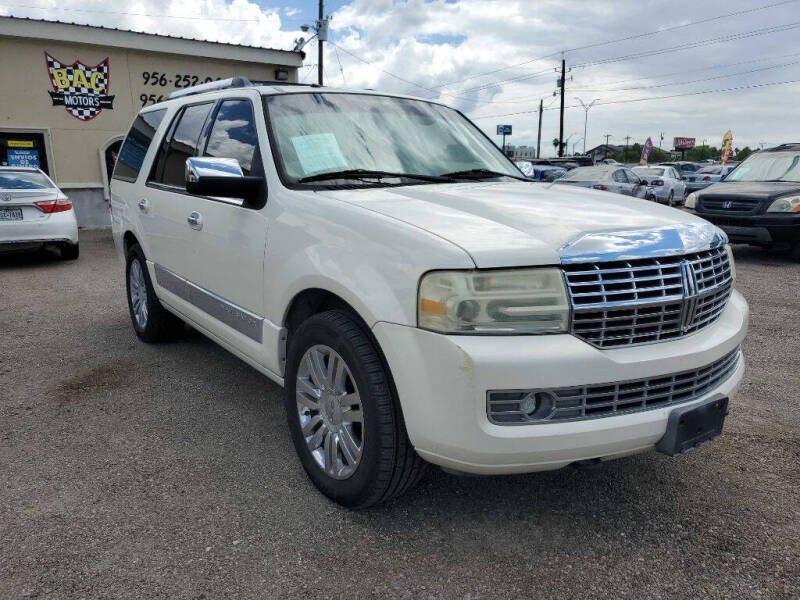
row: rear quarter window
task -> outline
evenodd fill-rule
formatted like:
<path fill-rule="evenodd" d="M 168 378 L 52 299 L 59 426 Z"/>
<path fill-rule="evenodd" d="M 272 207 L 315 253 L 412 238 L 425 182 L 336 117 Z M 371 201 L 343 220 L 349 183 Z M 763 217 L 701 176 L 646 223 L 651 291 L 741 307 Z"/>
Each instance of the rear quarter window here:
<path fill-rule="evenodd" d="M 137 117 L 123 143 L 113 172 L 112 179 L 130 182 L 135 182 L 142 167 L 146 153 L 165 114 L 167 109 L 162 109 L 141 114 Z"/>

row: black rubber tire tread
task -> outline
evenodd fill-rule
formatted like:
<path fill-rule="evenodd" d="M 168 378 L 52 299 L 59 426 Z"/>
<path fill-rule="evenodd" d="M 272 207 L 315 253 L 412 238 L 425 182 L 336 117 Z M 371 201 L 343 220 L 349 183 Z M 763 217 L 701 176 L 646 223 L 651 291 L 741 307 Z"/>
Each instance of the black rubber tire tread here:
<path fill-rule="evenodd" d="M 62 260 L 76 260 L 79 256 L 79 243 L 72 244 L 70 243 L 63 243 L 60 249 L 61 255 Z"/>
<path fill-rule="evenodd" d="M 799 241 L 794 244 L 790 251 L 790 254 L 791 258 L 795 261 L 800 262 L 800 241 Z"/>
<path fill-rule="evenodd" d="M 147 343 L 160 343 L 174 340 L 181 336 L 184 329 L 184 323 L 176 316 L 162 306 L 156 295 L 151 281 L 144 254 L 139 244 L 132 244 L 128 250 L 126 258 L 126 294 L 130 317 L 136 335 L 143 341 Z M 147 292 L 148 314 L 147 324 L 143 330 L 139 328 L 134 316 L 131 300 L 129 286 L 130 265 L 134 258 L 139 260 L 143 269 Z"/>
<path fill-rule="evenodd" d="M 394 385 L 375 341 L 355 316 L 345 310 L 335 309 L 313 315 L 301 324 L 290 338 L 285 388 L 287 416 L 295 445 L 305 468 L 312 480 L 323 493 L 333 500 L 351 509 L 363 509 L 387 502 L 405 493 L 418 484 L 426 470 L 427 464 L 415 451 L 408 437 Z M 336 491 L 340 483 L 328 477 L 314 464 L 305 464 L 311 459 L 300 431 L 294 395 L 296 375 L 302 355 L 313 343 L 303 343 L 304 332 L 320 325 L 334 331 L 355 355 L 366 378 L 368 400 L 362 390 L 362 407 L 365 413 L 372 408 L 378 415 L 378 433 L 368 431 L 367 436 L 378 436 L 378 449 L 377 468 L 372 478 L 358 494 L 345 497 Z"/>

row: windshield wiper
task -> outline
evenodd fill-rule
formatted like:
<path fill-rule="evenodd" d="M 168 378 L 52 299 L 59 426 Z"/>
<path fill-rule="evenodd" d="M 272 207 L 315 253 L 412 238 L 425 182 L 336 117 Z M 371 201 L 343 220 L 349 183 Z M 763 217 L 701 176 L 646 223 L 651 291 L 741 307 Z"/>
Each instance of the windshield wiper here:
<path fill-rule="evenodd" d="M 441 177 L 445 177 L 455 179 L 465 179 L 476 180 L 491 179 L 499 177 L 508 177 L 524 181 L 530 181 L 522 177 L 500 172 L 493 171 L 488 169 L 477 168 L 441 174 Z"/>
<path fill-rule="evenodd" d="M 379 170 L 357 169 L 348 169 L 344 170 L 321 173 L 300 178 L 296 181 L 299 183 L 304 183 L 334 179 L 388 178 L 392 177 L 399 178 L 407 178 L 439 183 L 452 182 L 452 178 L 445 176 L 441 176 L 406 173 L 399 173 Z"/>

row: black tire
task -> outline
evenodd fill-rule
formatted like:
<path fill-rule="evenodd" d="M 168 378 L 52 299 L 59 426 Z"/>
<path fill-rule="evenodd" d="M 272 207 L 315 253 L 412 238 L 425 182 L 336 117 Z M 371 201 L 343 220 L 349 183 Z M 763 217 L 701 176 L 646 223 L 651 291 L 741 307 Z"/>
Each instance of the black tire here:
<path fill-rule="evenodd" d="M 175 339 L 182 333 L 184 324 L 181 320 L 162 306 L 154 291 L 147 267 L 143 251 L 138 244 L 134 244 L 129 248 L 126 258 L 126 293 L 131 321 L 136 334 L 142 341 L 149 343 L 156 343 L 168 341 Z M 145 301 L 147 309 L 147 316 L 143 326 L 136 318 L 131 295 L 131 279 L 130 275 L 132 266 L 136 261 L 143 274 L 145 286 Z"/>
<path fill-rule="evenodd" d="M 72 244 L 70 243 L 64 243 L 61 247 L 61 258 L 64 260 L 76 260 L 79 256 L 79 243 Z"/>
<path fill-rule="evenodd" d="M 793 260 L 799 262 L 800 262 L 800 241 L 797 241 L 792 247 L 790 251 L 790 255 Z"/>
<path fill-rule="evenodd" d="M 303 466 L 309 477 L 319 490 L 329 498 L 347 508 L 362 509 L 389 501 L 413 488 L 424 474 L 427 464 L 416 453 L 408 437 L 393 384 L 374 341 L 355 316 L 345 310 L 332 310 L 309 317 L 291 334 L 287 356 L 285 387 L 285 403 L 288 425 L 294 445 Z M 297 376 L 300 362 L 308 349 L 316 345 L 324 345 L 336 351 L 345 361 L 357 386 L 361 400 L 363 416 L 363 447 L 360 460 L 352 475 L 345 479 L 336 479 L 328 475 L 311 454 L 302 433 L 296 398 Z"/>

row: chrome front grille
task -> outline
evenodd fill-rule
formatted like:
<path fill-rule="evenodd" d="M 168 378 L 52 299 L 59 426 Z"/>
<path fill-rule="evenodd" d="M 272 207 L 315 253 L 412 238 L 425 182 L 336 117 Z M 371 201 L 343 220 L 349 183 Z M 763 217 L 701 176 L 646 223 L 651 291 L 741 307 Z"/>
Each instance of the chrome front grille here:
<path fill-rule="evenodd" d="M 682 256 L 651 258 L 622 261 L 563 265 L 572 305 L 572 334 L 600 348 L 624 346 L 675 339 L 696 331 L 712 323 L 723 311 L 732 290 L 732 274 L 727 253 L 724 247 Z"/>
<path fill-rule="evenodd" d="M 714 197 L 706 199 L 702 197 L 700 201 L 701 207 L 699 208 L 712 212 L 747 213 L 753 212 L 759 205 L 760 201 L 756 199 L 736 198 L 727 199 Z"/>
<path fill-rule="evenodd" d="M 735 370 L 740 359 L 740 349 L 737 348 L 720 359 L 700 368 L 649 378 L 601 384 L 594 384 L 565 388 L 537 390 L 491 391 L 487 393 L 487 414 L 491 422 L 502 425 L 542 423 L 596 418 L 654 409 L 695 400 L 708 393 L 728 379 Z"/>

